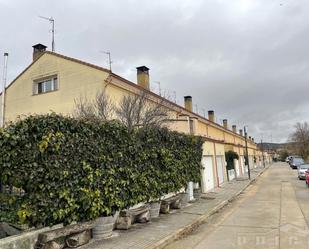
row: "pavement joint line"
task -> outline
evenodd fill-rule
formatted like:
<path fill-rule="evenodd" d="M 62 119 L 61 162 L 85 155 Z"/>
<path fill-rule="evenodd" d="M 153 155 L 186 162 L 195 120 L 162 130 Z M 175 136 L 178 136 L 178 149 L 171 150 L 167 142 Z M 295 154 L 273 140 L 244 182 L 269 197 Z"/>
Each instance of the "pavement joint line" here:
<path fill-rule="evenodd" d="M 182 213 L 194 215 L 200 216 L 204 214 L 203 213 L 199 213 L 195 212 L 196 213 L 192 212 L 185 212 L 187 211 L 183 212 Z"/>
<path fill-rule="evenodd" d="M 239 191 L 231 197 L 226 200 L 222 201 L 211 210 L 208 212 L 202 215 L 198 218 L 193 221 L 189 224 L 177 230 L 149 247 L 146 249 L 161 249 L 165 247 L 174 241 L 178 239 L 184 235 L 190 233 L 201 225 L 205 223 L 212 215 L 218 212 L 228 204 L 234 200 L 252 184 L 259 177 L 271 166 L 269 165 L 261 170 L 257 175 L 242 187 L 240 191 Z"/>
<path fill-rule="evenodd" d="M 280 228 L 278 226 L 276 227 L 271 226 L 269 227 L 251 226 L 247 226 L 237 225 L 220 225 L 218 226 L 225 227 L 232 227 L 247 228 L 251 228 L 266 229 L 276 229 Z"/>

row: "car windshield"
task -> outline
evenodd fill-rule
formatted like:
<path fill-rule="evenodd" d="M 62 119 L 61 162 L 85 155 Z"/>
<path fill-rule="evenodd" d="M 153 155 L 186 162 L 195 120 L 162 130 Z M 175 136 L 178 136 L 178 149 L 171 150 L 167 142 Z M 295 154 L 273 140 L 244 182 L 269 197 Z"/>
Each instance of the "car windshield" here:
<path fill-rule="evenodd" d="M 309 164 L 303 164 L 305 165 L 301 165 L 300 168 L 303 169 L 309 169 Z"/>

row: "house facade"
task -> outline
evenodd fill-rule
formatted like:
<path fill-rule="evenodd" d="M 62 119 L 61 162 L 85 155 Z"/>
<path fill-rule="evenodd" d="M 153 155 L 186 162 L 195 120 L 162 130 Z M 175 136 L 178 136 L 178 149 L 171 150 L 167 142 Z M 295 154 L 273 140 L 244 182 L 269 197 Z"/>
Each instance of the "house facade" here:
<path fill-rule="evenodd" d="M 127 80 L 107 69 L 53 52 L 47 51 L 45 45 L 38 44 L 33 47 L 33 61 L 23 72 L 16 77 L 6 89 L 4 115 L 5 122 L 14 121 L 20 116 L 32 114 L 42 114 L 50 112 L 60 113 L 66 115 L 71 115 L 76 107 L 76 100 L 81 98 L 93 100 L 99 92 L 105 91 L 116 105 L 123 97 L 129 94 L 138 94 L 142 91 L 147 91 L 149 101 L 159 101 L 163 98 L 149 90 L 149 69 L 144 66 L 137 68 L 137 84 Z M 215 122 L 215 114 L 213 110 L 208 111 L 208 118 L 203 117 L 192 111 L 192 96 L 184 96 L 184 106 L 178 105 L 166 99 L 163 100 L 170 113 L 168 128 L 189 134 L 202 136 L 205 140 L 203 147 L 203 155 L 202 162 L 203 166 L 201 183 L 202 191 L 207 192 L 227 181 L 227 175 L 225 159 L 225 152 L 231 150 L 239 154 L 239 159 L 234 162 L 236 177 L 243 176 L 247 170 L 244 159 L 245 151 L 245 139 L 242 129 L 237 132 L 237 128 L 234 124 L 231 128 L 225 119 L 222 125 Z M 262 154 L 252 138 L 247 138 L 250 169 L 262 165 L 263 155 L 266 161 L 271 162 L 267 154 Z"/>

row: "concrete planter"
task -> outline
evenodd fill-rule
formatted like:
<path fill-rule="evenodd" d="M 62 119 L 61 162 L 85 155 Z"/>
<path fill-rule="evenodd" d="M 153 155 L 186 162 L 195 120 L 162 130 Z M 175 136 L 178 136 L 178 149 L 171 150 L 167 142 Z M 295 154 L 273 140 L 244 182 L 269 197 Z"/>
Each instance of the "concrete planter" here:
<path fill-rule="evenodd" d="M 111 216 L 107 216 L 109 217 L 101 217 L 97 218 L 94 226 L 92 230 L 92 235 L 93 239 L 104 239 L 108 238 L 112 236 L 112 232 L 114 228 L 115 221 L 115 217 Z"/>
<path fill-rule="evenodd" d="M 234 179 L 235 179 L 236 175 L 235 177 L 235 170 L 233 169 L 229 170 L 228 171 L 228 177 L 229 179 L 228 180 L 230 181 Z"/>
<path fill-rule="evenodd" d="M 185 192 L 184 193 L 180 193 L 177 195 L 180 195 L 181 199 L 180 197 L 181 206 L 183 207 L 187 206 L 189 199 L 189 194 Z"/>
<path fill-rule="evenodd" d="M 200 199 L 201 195 L 201 189 L 194 189 L 194 193 L 193 194 L 195 199 L 198 200 Z"/>
<path fill-rule="evenodd" d="M 150 217 L 153 218 L 157 218 L 159 217 L 161 202 L 159 201 L 155 202 L 151 202 L 149 203 L 150 207 Z"/>

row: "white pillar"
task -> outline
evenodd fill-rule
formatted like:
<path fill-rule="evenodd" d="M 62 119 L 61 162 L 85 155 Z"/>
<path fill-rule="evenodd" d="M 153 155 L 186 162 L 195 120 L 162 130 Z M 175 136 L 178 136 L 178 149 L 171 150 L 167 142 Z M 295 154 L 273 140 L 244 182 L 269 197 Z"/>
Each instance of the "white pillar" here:
<path fill-rule="evenodd" d="M 189 202 L 192 201 L 196 200 L 194 199 L 193 190 L 194 192 L 193 187 L 193 182 L 191 181 L 192 182 L 188 182 L 187 187 L 188 198 Z"/>

